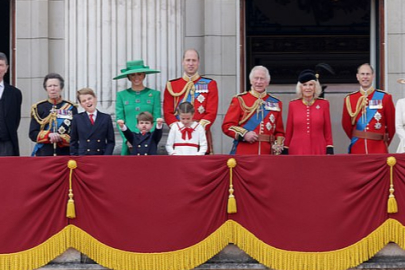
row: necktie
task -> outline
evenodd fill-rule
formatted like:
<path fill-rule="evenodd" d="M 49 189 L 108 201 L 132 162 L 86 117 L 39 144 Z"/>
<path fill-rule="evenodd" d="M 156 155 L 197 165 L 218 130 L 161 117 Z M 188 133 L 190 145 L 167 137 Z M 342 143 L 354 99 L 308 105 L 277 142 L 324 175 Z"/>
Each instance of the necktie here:
<path fill-rule="evenodd" d="M 93 118 L 94 114 L 89 114 L 91 124 L 94 125 L 94 119 Z"/>

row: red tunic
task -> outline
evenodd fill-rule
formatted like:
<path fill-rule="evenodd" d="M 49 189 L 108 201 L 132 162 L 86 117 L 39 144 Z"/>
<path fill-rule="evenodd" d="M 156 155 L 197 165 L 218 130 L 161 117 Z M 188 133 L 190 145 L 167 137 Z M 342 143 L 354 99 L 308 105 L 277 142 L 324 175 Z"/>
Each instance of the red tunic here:
<path fill-rule="evenodd" d="M 207 131 L 216 119 L 218 106 L 218 90 L 216 81 L 198 76 L 194 79 L 193 77 L 193 83 L 195 84 L 202 79 L 208 81 L 207 87 L 200 87 L 200 89 L 196 88 L 196 94 L 190 103 L 194 104 L 195 109 L 194 120 L 198 121 Z M 178 104 L 182 102 L 185 96 L 186 92 L 179 96 L 173 96 L 168 89 L 169 85 L 175 94 L 180 93 L 188 82 L 182 78 L 178 78 L 167 83 L 164 94 L 163 109 L 165 122 L 169 126 L 178 121 L 175 114 Z"/>
<path fill-rule="evenodd" d="M 389 152 L 387 148 L 391 141 L 395 133 L 395 109 L 391 95 L 380 90 L 376 90 L 367 96 L 367 101 L 370 106 L 370 101 L 376 92 L 376 91 L 383 92 L 382 106 L 377 111 L 371 120 L 363 131 L 380 134 L 388 134 L 388 141 L 367 139 L 360 138 L 352 145 L 350 153 L 355 154 L 387 153 Z M 364 95 L 359 91 L 357 91 L 345 97 L 342 118 L 342 125 L 345 132 L 351 140 L 353 132 L 356 128 L 357 121 L 362 121 L 365 117 L 362 113 L 362 109 L 356 117 L 353 125 L 346 101 L 349 101 L 351 108 L 350 112 L 355 112 L 358 100 Z"/>
<path fill-rule="evenodd" d="M 300 98 L 299 100 L 294 100 L 289 103 L 289 107 L 286 131 L 285 146 L 289 148 L 289 155 L 317 155 L 326 154 L 326 146 L 333 146 L 330 116 L 329 101 L 322 99 L 316 99 L 312 105 L 305 105 Z"/>
<path fill-rule="evenodd" d="M 273 135 L 276 137 L 284 137 L 284 128 L 282 118 L 282 105 L 281 101 L 277 100 L 278 108 L 266 109 L 263 111 L 265 118 L 252 130 L 247 130 L 243 125 L 253 117 L 257 117 L 258 110 L 254 106 L 255 102 L 259 99 L 259 93 L 251 91 L 249 91 L 234 97 L 226 114 L 222 126 L 223 132 L 228 136 L 233 138 L 238 141 L 239 141 L 236 150 L 235 154 L 271 154 L 271 146 L 270 142 L 261 141 L 259 142 L 250 143 L 243 141 L 243 136 L 249 131 L 254 131 L 258 134 Z M 270 95 L 266 93 L 262 93 L 261 97 L 262 101 L 268 99 Z"/>

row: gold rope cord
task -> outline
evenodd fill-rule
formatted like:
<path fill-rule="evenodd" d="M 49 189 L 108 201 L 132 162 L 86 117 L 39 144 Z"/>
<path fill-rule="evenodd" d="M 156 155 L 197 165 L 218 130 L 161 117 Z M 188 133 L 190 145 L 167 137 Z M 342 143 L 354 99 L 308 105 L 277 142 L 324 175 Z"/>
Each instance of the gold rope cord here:
<path fill-rule="evenodd" d="M 354 125 L 357 117 L 360 112 L 366 104 L 367 100 L 367 97 L 363 95 L 358 100 L 356 106 L 356 111 L 354 112 L 353 113 L 350 100 L 350 96 L 347 96 L 345 102 L 346 100 L 346 104 L 347 110 L 352 121 L 352 125 Z"/>
<path fill-rule="evenodd" d="M 235 168 L 237 164 L 236 160 L 234 158 L 230 158 L 227 162 L 227 166 L 229 167 L 230 173 L 230 177 L 229 194 L 228 201 L 227 212 L 228 214 L 232 214 L 237 213 L 237 209 L 236 200 L 235 196 L 233 195 L 234 191 L 233 186 L 233 168 Z"/>
<path fill-rule="evenodd" d="M 387 207 L 387 212 L 390 214 L 397 213 L 398 211 L 398 207 L 397 202 L 394 195 L 394 191 L 393 172 L 393 167 L 395 166 L 396 162 L 396 161 L 395 157 L 391 157 L 393 156 L 387 158 L 387 165 L 390 166 L 390 182 L 389 195 Z"/>
<path fill-rule="evenodd" d="M 69 160 L 67 165 L 70 170 L 69 181 L 69 190 L 68 197 L 69 197 L 67 205 L 66 213 L 66 217 L 72 219 L 76 218 L 76 214 L 74 202 L 73 198 L 74 194 L 73 196 L 72 182 L 73 170 L 77 168 L 77 164 L 75 160 Z"/>
<path fill-rule="evenodd" d="M 257 99 L 251 107 L 247 106 L 242 97 L 238 96 L 237 99 L 238 97 L 239 102 L 244 113 L 244 115 L 239 124 L 243 124 L 245 122 L 255 113 L 258 108 L 259 107 L 263 104 L 263 100 L 259 98 L 260 99 Z"/>

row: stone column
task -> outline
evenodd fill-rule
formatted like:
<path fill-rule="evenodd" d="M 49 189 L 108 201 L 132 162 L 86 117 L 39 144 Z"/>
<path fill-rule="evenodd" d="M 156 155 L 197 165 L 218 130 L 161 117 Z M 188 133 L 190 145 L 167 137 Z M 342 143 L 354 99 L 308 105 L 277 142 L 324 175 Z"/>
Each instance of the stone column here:
<path fill-rule="evenodd" d="M 385 85 L 388 92 L 393 95 L 394 104 L 398 99 L 405 98 L 405 85 L 397 83 L 398 78 L 405 78 L 405 53 L 403 49 L 405 45 L 405 19 L 403 15 L 405 11 L 405 2 L 400 0 L 392 0 L 388 1 L 385 1 L 386 35 L 386 45 L 385 43 L 386 50 L 386 78 Z M 399 143 L 399 139 L 396 135 L 390 146 L 390 152 L 395 153 Z"/>
<path fill-rule="evenodd" d="M 217 154 L 226 154 L 230 151 L 232 140 L 223 134 L 221 128 L 224 115 L 230 103 L 232 96 L 239 92 L 238 77 L 239 79 L 238 71 L 239 17 L 239 1 L 229 0 L 223 0 L 219 1 L 211 0 L 187 0 L 185 11 L 185 48 L 196 48 L 200 52 L 201 64 L 199 73 L 216 80 L 218 82 L 219 98 L 219 105 L 217 118 L 211 129 L 213 133 L 214 143 L 214 152 Z"/>
<path fill-rule="evenodd" d="M 181 67 L 179 60 L 181 58 L 183 34 L 182 26 L 183 0 L 158 0 L 154 1 L 142 0 L 130 0 L 126 1 L 112 0 L 107 1 L 97 0 L 75 0 L 65 1 L 66 19 L 65 23 L 66 39 L 66 65 L 67 90 L 70 100 L 75 100 L 75 92 L 82 87 L 89 87 L 94 89 L 98 96 L 99 108 L 105 112 L 114 114 L 115 110 L 116 91 L 128 88 L 130 84 L 124 79 L 115 81 L 111 79 L 120 73 L 120 69 L 125 68 L 126 61 L 130 60 L 143 59 L 146 65 L 161 71 L 159 75 L 147 76 L 146 86 L 163 91 L 167 79 L 175 77 Z"/>

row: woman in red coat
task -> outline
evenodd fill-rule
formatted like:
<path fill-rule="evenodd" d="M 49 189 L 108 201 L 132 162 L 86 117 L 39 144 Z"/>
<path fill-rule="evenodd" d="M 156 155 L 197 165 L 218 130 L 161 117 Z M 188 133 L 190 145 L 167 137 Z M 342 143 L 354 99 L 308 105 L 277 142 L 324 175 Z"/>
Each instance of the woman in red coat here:
<path fill-rule="evenodd" d="M 284 145 L 286 153 L 290 155 L 312 155 L 333 154 L 333 143 L 330 116 L 330 106 L 328 101 L 318 97 L 321 92 L 321 87 L 313 70 L 304 70 L 299 74 L 296 90 L 298 98 L 290 102 L 287 121 L 286 136 Z"/>

